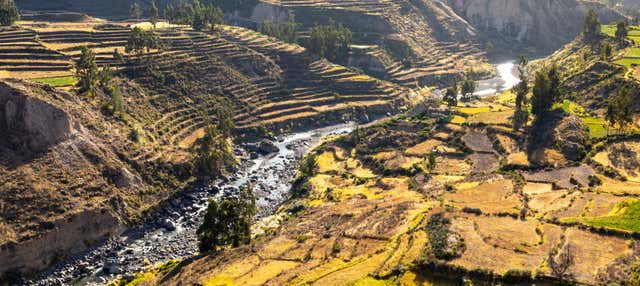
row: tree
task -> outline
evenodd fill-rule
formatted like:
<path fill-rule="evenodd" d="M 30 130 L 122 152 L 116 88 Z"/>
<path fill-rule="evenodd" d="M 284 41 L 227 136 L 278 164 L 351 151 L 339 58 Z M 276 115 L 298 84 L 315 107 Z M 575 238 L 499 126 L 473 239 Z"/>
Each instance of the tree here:
<path fill-rule="evenodd" d="M 333 61 L 345 60 L 348 55 L 352 41 L 352 32 L 341 24 L 337 24 L 331 18 L 328 25 L 317 25 L 311 28 L 309 39 L 307 43 L 309 50 L 318 55 Z M 290 25 L 295 25 L 295 22 L 290 22 Z"/>
<path fill-rule="evenodd" d="M 583 33 L 586 39 L 588 40 L 592 40 L 597 39 L 601 32 L 601 27 L 599 17 L 596 11 L 592 9 L 590 9 L 586 15 L 583 27 Z"/>
<path fill-rule="evenodd" d="M 205 176 L 212 176 L 221 175 L 225 173 L 229 167 L 233 165 L 235 161 L 231 152 L 231 146 L 227 140 L 216 126 L 209 124 L 205 129 L 205 134 L 202 138 L 198 139 L 194 145 L 196 157 L 195 162 L 195 172 Z"/>
<path fill-rule="evenodd" d="M 130 17 L 133 19 L 140 19 L 142 14 L 142 12 L 140 6 L 137 2 L 134 2 L 130 7 Z"/>
<path fill-rule="evenodd" d="M 120 52 L 118 48 L 115 48 L 113 54 L 113 58 L 115 59 L 118 64 L 123 64 L 125 62 L 124 57 Z"/>
<path fill-rule="evenodd" d="M 613 127 L 617 124 L 622 132 L 625 132 L 628 126 L 633 123 L 633 112 L 632 108 L 633 100 L 633 94 L 626 86 L 622 86 L 619 90 L 617 94 L 611 99 L 609 99 L 608 104 L 606 115 L 606 119 L 611 127 Z"/>
<path fill-rule="evenodd" d="M 130 53 L 132 52 L 141 55 L 146 49 L 147 53 L 150 49 L 162 48 L 162 44 L 158 36 L 152 31 L 146 31 L 136 26 L 132 31 L 126 45 L 125 50 L 126 53 Z"/>
<path fill-rule="evenodd" d="M 471 97 L 475 91 L 477 86 L 476 82 L 472 80 L 470 76 L 468 74 L 467 76 L 461 85 L 461 96 L 462 94 L 461 100 L 467 102 L 471 100 Z"/>
<path fill-rule="evenodd" d="M 570 267 L 574 264 L 574 260 L 573 255 L 570 244 L 567 241 L 560 250 L 555 249 L 549 252 L 547 263 L 553 274 L 560 279 L 563 280 L 568 277 L 567 273 Z"/>
<path fill-rule="evenodd" d="M 212 7 L 209 16 L 210 17 L 209 22 L 211 26 L 212 31 L 218 25 L 222 25 L 226 22 L 225 21 L 223 10 L 218 7 Z"/>
<path fill-rule="evenodd" d="M 432 149 L 432 151 L 427 154 L 427 161 L 426 166 L 429 171 L 431 171 L 435 170 L 437 162 L 436 163 L 436 158 L 435 154 Z"/>
<path fill-rule="evenodd" d="M 125 108 L 123 99 L 119 89 L 116 85 L 108 88 L 108 92 L 111 97 L 109 104 L 106 108 L 110 111 L 111 115 L 123 121 L 127 120 Z"/>
<path fill-rule="evenodd" d="M 520 81 L 512 90 L 516 94 L 515 105 L 515 110 L 513 120 L 513 125 L 515 130 L 519 130 L 521 127 L 527 123 L 529 115 L 527 110 L 523 107 L 526 103 L 527 95 L 529 91 L 528 80 L 528 73 L 527 68 L 528 60 L 524 56 L 520 56 L 518 68 Z"/>
<path fill-rule="evenodd" d="M 216 109 L 216 118 L 218 122 L 218 128 L 223 136 L 227 138 L 231 138 L 234 127 L 233 114 L 233 105 L 227 100 L 225 99 L 218 102 Z"/>
<path fill-rule="evenodd" d="M 557 66 L 555 64 L 547 69 L 543 69 L 537 72 L 535 78 L 533 90 L 532 107 L 532 113 L 539 118 L 544 117 L 552 107 L 560 98 L 560 77 Z"/>
<path fill-rule="evenodd" d="M 77 85 L 81 94 L 85 94 L 88 96 L 92 96 L 98 74 L 98 68 L 97 66 L 94 52 L 86 46 L 82 46 L 81 50 L 81 54 L 79 59 L 76 63 L 76 75 L 78 79 Z"/>
<path fill-rule="evenodd" d="M 620 42 L 624 42 L 628 35 L 628 26 L 626 22 L 622 21 L 621 21 L 617 23 L 617 26 L 615 34 L 615 38 Z"/>
<path fill-rule="evenodd" d="M 290 43 L 297 43 L 298 40 L 297 27 L 294 16 L 291 14 L 287 23 L 275 23 L 269 20 L 265 20 L 260 26 L 260 32 L 266 35 L 270 36 L 275 37 L 285 42 Z"/>
<path fill-rule="evenodd" d="M 202 225 L 198 228 L 197 233 L 199 241 L 199 248 L 201 252 L 216 251 L 220 247 L 228 245 L 235 247 L 249 243 L 251 239 L 251 234 L 250 229 L 253 218 L 257 212 L 254 194 L 250 185 L 244 185 L 240 189 L 238 194 L 230 194 L 219 201 L 211 199 Z"/>
<path fill-rule="evenodd" d="M 154 28 L 155 28 L 157 23 L 159 14 L 157 6 L 155 0 L 151 0 L 151 5 L 149 10 L 150 20 Z"/>
<path fill-rule="evenodd" d="M 610 57 L 611 58 L 613 51 L 612 53 L 612 48 L 610 44 L 606 42 L 602 44 L 601 49 L 601 59 L 604 61 L 609 61 Z"/>
<path fill-rule="evenodd" d="M 451 87 L 446 90 L 445 94 L 443 99 L 446 101 L 449 106 L 455 106 L 457 105 L 458 97 L 458 86 L 457 81 L 454 80 L 454 81 Z"/>
<path fill-rule="evenodd" d="M 14 22 L 20 19 L 19 11 L 14 1 L 15 0 L 0 0 L 0 26 L 8 26 L 13 25 Z"/>
<path fill-rule="evenodd" d="M 109 65 L 104 65 L 98 74 L 98 82 L 100 87 L 104 89 L 106 89 L 109 85 L 110 80 L 111 82 L 112 77 L 112 73 L 111 69 Z"/>

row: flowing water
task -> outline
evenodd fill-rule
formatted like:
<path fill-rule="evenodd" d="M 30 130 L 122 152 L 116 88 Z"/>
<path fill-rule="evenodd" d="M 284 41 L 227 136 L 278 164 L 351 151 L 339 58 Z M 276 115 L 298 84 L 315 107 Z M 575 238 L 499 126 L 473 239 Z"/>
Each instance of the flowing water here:
<path fill-rule="evenodd" d="M 497 75 L 496 77 L 490 79 L 478 81 L 478 85 L 476 91 L 474 95 L 482 97 L 490 96 L 510 89 L 516 85 L 520 80 L 514 73 L 515 65 L 513 61 L 509 61 L 501 64 L 496 65 Z"/>
<path fill-rule="evenodd" d="M 208 199 L 224 192 L 233 192 L 246 183 L 251 183 L 257 198 L 258 218 L 273 214 L 287 198 L 298 161 L 310 150 L 328 136 L 350 132 L 356 126 L 354 122 L 277 137 L 274 143 L 280 151 L 266 156 L 253 156 L 243 149 L 235 149 L 236 155 L 243 158 L 238 171 L 228 180 L 215 182 L 209 185 L 197 188 L 171 200 L 166 208 L 159 213 L 155 219 L 146 221 L 142 226 L 127 232 L 83 254 L 66 260 L 55 267 L 41 274 L 39 278 L 25 283 L 31 285 L 103 285 L 121 275 L 129 275 L 144 270 L 146 266 L 166 261 L 170 259 L 182 259 L 190 257 L 197 253 L 197 238 L 195 233 L 206 210 Z M 514 62 L 507 62 L 496 66 L 497 76 L 491 79 L 479 81 L 476 96 L 489 96 L 513 87 L 520 80 L 513 74 Z"/>

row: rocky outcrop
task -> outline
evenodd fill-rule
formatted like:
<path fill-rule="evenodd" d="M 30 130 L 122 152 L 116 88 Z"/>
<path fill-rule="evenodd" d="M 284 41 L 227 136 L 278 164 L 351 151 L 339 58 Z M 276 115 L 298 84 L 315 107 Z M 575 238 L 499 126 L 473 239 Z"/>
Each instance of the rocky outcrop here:
<path fill-rule="evenodd" d="M 588 128 L 584 124 L 576 115 L 568 114 L 561 110 L 553 110 L 544 120 L 544 122 L 537 122 L 532 127 L 531 136 L 529 144 L 529 161 L 535 165 L 542 166 L 561 166 L 567 164 L 569 160 L 576 162 L 581 160 L 585 155 L 588 149 L 589 139 Z"/>
<path fill-rule="evenodd" d="M 600 16 L 602 22 L 607 23 L 622 18 L 620 14 L 595 1 L 568 0 L 563 1 L 549 0 L 449 0 L 450 5 L 462 16 L 466 18 L 475 28 L 482 32 L 486 40 L 491 39 L 496 44 L 508 44 L 519 43 L 523 46 L 530 46 L 541 52 L 549 52 L 557 49 L 575 38 L 581 30 L 584 17 L 589 9 L 595 9 Z M 495 37 L 502 41 L 494 41 Z"/>
<path fill-rule="evenodd" d="M 92 210 L 75 214 L 66 218 L 47 223 L 48 231 L 37 238 L 17 243 L 9 243 L 0 245 L 0 282 L 4 272 L 16 272 L 24 274 L 34 273 L 49 266 L 70 254 L 80 252 L 92 245 L 122 231 L 124 227 L 120 220 L 106 209 L 101 210 Z"/>
<path fill-rule="evenodd" d="M 72 122 L 68 114 L 59 108 L 39 98 L 23 93 L 18 89 L 5 83 L 0 83 L 0 133 L 5 134 L 1 140 L 10 148 L 18 151 L 27 152 L 41 152 L 54 145 L 69 138 L 73 133 Z"/>

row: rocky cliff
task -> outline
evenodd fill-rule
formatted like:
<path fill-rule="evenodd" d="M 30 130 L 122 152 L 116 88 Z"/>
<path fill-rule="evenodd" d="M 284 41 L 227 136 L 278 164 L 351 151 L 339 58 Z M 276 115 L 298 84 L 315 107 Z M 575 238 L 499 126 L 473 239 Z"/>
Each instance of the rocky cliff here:
<path fill-rule="evenodd" d="M 0 83 L 0 168 L 0 282 L 6 273 L 34 273 L 69 255 L 82 251 L 96 242 L 107 238 L 123 230 L 126 223 L 134 221 L 140 212 L 162 198 L 167 193 L 165 188 L 156 188 L 156 193 L 149 193 L 151 178 L 142 179 L 143 174 L 136 170 L 134 165 L 120 158 L 118 150 L 124 143 L 119 131 L 121 123 L 109 122 L 99 112 L 77 96 L 42 85 L 14 79 L 2 79 Z"/>
<path fill-rule="evenodd" d="M 491 41 L 503 48 L 508 47 L 514 48 L 529 47 L 535 52 L 544 53 L 554 51 L 577 36 L 581 30 L 584 17 L 589 9 L 595 9 L 600 16 L 602 22 L 607 23 L 622 18 L 620 14 L 595 1 L 569 0 L 565 1 L 547 0 L 448 0 L 451 7 L 467 20 L 477 29 L 482 32 L 485 41 Z M 519 46 L 512 45 L 519 42 Z"/>

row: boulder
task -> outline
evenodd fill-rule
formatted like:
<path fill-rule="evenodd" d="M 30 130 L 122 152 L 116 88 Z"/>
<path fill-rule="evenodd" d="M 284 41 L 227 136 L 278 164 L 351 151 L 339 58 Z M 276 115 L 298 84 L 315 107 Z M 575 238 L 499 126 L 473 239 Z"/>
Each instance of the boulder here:
<path fill-rule="evenodd" d="M 258 152 L 264 155 L 275 153 L 279 151 L 279 148 L 275 145 L 273 141 L 268 140 L 264 140 L 260 142 L 258 148 Z"/>

